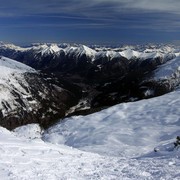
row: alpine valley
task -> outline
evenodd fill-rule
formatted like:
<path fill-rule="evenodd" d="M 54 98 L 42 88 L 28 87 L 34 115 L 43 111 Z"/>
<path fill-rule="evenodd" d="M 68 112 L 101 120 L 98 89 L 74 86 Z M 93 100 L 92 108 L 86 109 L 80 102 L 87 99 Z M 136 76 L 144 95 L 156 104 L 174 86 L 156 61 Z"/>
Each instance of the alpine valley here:
<path fill-rule="evenodd" d="M 1 98 L 1 105 L 0 116 L 2 120 L 0 124 L 11 129 L 17 126 L 33 122 L 38 122 L 45 127 L 49 125 L 53 121 L 68 115 L 75 114 L 87 114 L 92 113 L 119 103 L 133 101 L 158 96 L 174 90 L 180 84 L 180 56 L 180 47 L 172 45 L 144 45 L 112 47 L 103 47 L 95 45 L 88 47 L 84 45 L 70 44 L 34 44 L 28 47 L 21 47 L 11 44 L 0 43 L 1 66 Z M 3 94 L 8 92 L 10 94 L 5 96 Z"/>

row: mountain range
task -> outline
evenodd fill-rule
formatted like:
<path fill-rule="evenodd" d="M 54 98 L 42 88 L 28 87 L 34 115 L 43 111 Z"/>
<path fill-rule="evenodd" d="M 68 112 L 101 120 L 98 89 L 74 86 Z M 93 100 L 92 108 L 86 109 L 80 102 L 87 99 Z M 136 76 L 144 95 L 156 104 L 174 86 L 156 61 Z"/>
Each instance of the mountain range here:
<path fill-rule="evenodd" d="M 0 42 L 0 69 L 1 73 L 0 82 L 1 82 L 0 113 L 1 125 L 10 129 L 12 129 L 20 125 L 34 122 L 38 122 L 45 127 L 52 123 L 59 118 L 72 114 L 87 114 L 119 103 L 140 100 L 140 99 L 149 98 L 161 95 L 171 91 L 178 87 L 180 82 L 180 47 L 172 45 L 152 45 L 109 47 L 93 45 L 88 47 L 84 45 L 70 44 L 33 44 L 27 47 L 22 47 L 11 44 L 7 44 Z"/>

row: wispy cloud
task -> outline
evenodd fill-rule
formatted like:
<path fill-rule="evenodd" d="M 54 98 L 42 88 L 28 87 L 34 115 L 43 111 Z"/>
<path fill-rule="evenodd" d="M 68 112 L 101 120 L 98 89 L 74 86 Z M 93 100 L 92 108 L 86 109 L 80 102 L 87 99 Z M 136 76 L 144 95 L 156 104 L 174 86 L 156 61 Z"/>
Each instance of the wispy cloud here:
<path fill-rule="evenodd" d="M 116 11 L 119 7 L 120 10 L 125 9 L 140 9 L 145 10 L 158 11 L 162 11 L 167 12 L 176 13 L 180 14 L 180 1 L 178 0 L 111 0 L 111 3 L 114 3 L 112 4 L 116 5 Z M 98 3 L 106 3 L 110 2 L 109 0 L 91 0 Z"/>
<path fill-rule="evenodd" d="M 33 28 L 40 27 L 49 28 L 78 29 L 102 29 L 102 33 L 105 29 L 111 34 L 111 30 L 120 31 L 126 33 L 126 31 L 132 34 L 135 31 L 151 31 L 152 34 L 154 31 L 167 33 L 165 32 L 179 32 L 180 26 L 180 0 L 5 0 L 0 0 L 1 7 L 0 8 L 0 28 L 8 28 L 12 27 L 17 29 L 18 28 Z"/>
<path fill-rule="evenodd" d="M 86 0 L 32 0 L 28 1 L 24 0 L 0 0 L 1 5 L 0 10 L 1 11 L 0 16 L 12 14 L 15 16 L 22 15 L 43 15 L 50 14 L 48 15 L 59 14 L 65 14 L 71 16 L 75 16 L 90 18 L 116 18 L 120 14 L 124 14 L 128 13 L 129 14 L 133 13 L 138 12 L 144 13 L 144 11 L 149 12 L 160 12 L 171 13 L 180 15 L 180 0 L 90 0 L 92 1 Z"/>
<path fill-rule="evenodd" d="M 81 29 L 98 28 L 106 28 L 111 26 L 109 24 L 95 23 L 79 23 L 63 24 L 64 23 L 59 24 L 55 23 L 56 24 L 51 23 L 47 23 L 35 24 L 30 23 L 28 24 L 12 24 L 4 25 L 0 25 L 0 28 L 36 28 L 40 27 L 49 28 L 70 28 L 77 29 L 81 28 Z"/>
<path fill-rule="evenodd" d="M 5 0 L 0 0 L 1 5 L 0 9 L 6 11 L 10 10 L 15 13 L 20 14 L 34 14 L 40 13 L 38 14 L 55 13 L 60 13 L 81 14 L 85 15 L 87 14 L 93 16 L 94 14 L 100 16 L 104 16 L 106 11 L 110 13 L 105 15 L 109 16 L 113 13 L 122 12 L 120 11 L 125 12 L 129 9 L 136 11 L 137 9 L 153 11 L 161 11 L 180 14 L 180 1 L 178 0 L 90 0 L 92 1 L 86 0 L 33 0 L 29 1 L 21 0 L 9 0 L 3 1 Z M 131 11 L 127 12 L 131 14 Z"/>

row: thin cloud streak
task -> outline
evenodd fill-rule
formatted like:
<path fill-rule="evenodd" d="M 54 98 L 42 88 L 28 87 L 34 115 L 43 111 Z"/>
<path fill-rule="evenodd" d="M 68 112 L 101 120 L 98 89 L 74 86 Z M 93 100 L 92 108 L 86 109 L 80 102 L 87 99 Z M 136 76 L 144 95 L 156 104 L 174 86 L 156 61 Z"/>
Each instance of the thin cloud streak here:
<path fill-rule="evenodd" d="M 69 27 L 77 29 L 82 28 L 80 29 L 85 28 L 83 29 L 90 28 L 100 28 L 111 27 L 110 25 L 106 24 L 89 23 L 87 24 L 83 23 L 69 24 L 47 24 L 43 23 L 45 24 L 32 24 L 16 25 L 17 24 L 11 25 L 0 25 L 0 28 L 36 28 L 41 27 L 48 28 L 52 27 L 50 28 L 71 28 Z"/>
<path fill-rule="evenodd" d="M 145 10 L 146 11 L 148 10 L 154 12 L 164 12 L 175 13 L 180 14 L 180 1 L 178 0 L 123 0 L 90 0 L 92 1 L 86 0 L 68 0 L 70 1 L 64 0 L 33 0 L 29 1 L 19 0 L 6 0 L 6 2 L 3 1 L 1 4 L 1 10 L 7 11 L 8 9 L 12 9 L 15 13 L 20 14 L 43 14 L 50 13 L 48 14 L 59 13 L 67 13 L 83 15 L 87 13 L 88 14 L 92 16 L 95 14 L 101 16 L 101 15 L 102 14 L 97 12 L 98 9 L 101 13 L 102 12 L 103 17 L 105 12 L 109 12 L 110 14 L 117 13 L 122 12 L 120 11 L 131 13 L 131 11 L 129 10 L 137 11 L 137 9 Z M 2 0 L 0 0 L 1 3 Z"/>
<path fill-rule="evenodd" d="M 180 0 L 150 0 L 152 1 L 146 0 L 110 0 L 112 1 L 106 0 L 68 0 L 70 1 L 64 0 L 33 0 L 29 1 L 19 0 L 6 0 L 6 2 L 1 3 L 1 10 L 0 17 L 6 17 L 4 16 L 10 17 L 14 16 L 15 17 L 35 16 L 40 17 L 44 16 L 49 17 L 61 17 L 59 18 L 79 19 L 95 20 L 116 21 L 122 17 L 120 16 L 127 16 L 132 15 L 137 13 L 143 15 L 157 13 L 170 13 L 179 18 L 180 18 Z M 158 15 L 157 18 L 160 18 Z"/>

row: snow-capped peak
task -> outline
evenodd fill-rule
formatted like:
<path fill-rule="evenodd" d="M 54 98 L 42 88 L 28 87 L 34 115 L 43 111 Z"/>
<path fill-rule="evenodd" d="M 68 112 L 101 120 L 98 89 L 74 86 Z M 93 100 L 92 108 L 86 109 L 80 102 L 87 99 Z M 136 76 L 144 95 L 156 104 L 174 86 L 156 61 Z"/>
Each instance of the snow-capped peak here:
<path fill-rule="evenodd" d="M 115 57 L 121 57 L 121 54 L 118 52 L 114 51 L 110 50 L 112 51 L 107 51 L 106 54 L 107 57 L 112 57 L 110 58 Z"/>
<path fill-rule="evenodd" d="M 130 59 L 134 57 L 138 57 L 142 54 L 140 52 L 132 50 L 133 49 L 128 49 L 126 50 L 125 50 L 121 52 L 120 51 L 120 55 L 128 59 Z"/>
<path fill-rule="evenodd" d="M 66 55 L 70 56 L 73 55 L 77 57 L 75 58 L 78 58 L 85 54 L 87 57 L 91 58 L 92 62 L 93 61 L 96 53 L 96 51 L 84 45 L 80 45 L 78 46 L 67 46 L 69 47 L 65 48 L 65 51 Z"/>
<path fill-rule="evenodd" d="M 39 45 L 40 44 L 37 45 L 32 47 L 32 49 L 38 52 L 39 54 L 40 52 L 42 56 L 45 55 L 51 54 L 55 54 L 61 51 L 62 49 L 63 48 L 59 48 L 57 44 L 49 44 L 51 45 L 45 44 L 41 44 Z"/>
<path fill-rule="evenodd" d="M 61 50 L 61 48 L 59 48 L 57 44 L 51 44 L 49 48 L 54 52 L 57 52 Z"/>
<path fill-rule="evenodd" d="M 96 51 L 84 45 L 80 46 L 83 51 L 83 53 L 85 53 L 90 56 L 94 56 L 96 52 Z"/>

